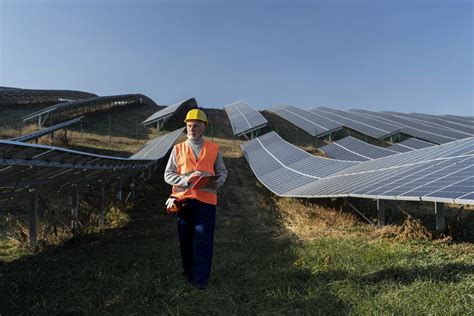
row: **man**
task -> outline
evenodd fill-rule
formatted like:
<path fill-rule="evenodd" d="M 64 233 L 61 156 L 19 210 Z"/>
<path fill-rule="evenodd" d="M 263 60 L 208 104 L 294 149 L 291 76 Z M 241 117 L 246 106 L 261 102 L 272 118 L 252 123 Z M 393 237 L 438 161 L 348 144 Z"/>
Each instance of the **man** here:
<path fill-rule="evenodd" d="M 218 145 L 208 140 L 204 139 L 203 135 L 208 124 L 207 117 L 201 109 L 192 109 L 187 113 L 185 121 L 187 132 L 187 140 L 174 146 L 165 170 L 164 177 L 166 182 L 173 186 L 171 196 L 166 203 L 169 210 L 178 200 L 184 199 L 185 205 L 178 213 L 178 229 L 182 262 L 184 273 L 190 283 L 201 289 L 206 288 L 209 280 L 212 260 L 215 220 L 217 200 L 217 189 L 224 184 L 228 172 L 225 167 Z M 217 180 L 210 182 L 208 186 L 197 189 L 193 189 L 193 184 L 203 176 L 217 176 Z"/>

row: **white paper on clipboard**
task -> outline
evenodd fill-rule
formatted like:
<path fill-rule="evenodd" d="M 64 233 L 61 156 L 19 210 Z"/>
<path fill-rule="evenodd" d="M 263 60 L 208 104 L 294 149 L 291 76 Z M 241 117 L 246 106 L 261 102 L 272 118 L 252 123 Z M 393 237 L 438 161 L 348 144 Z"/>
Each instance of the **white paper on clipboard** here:
<path fill-rule="evenodd" d="M 194 182 L 191 188 L 192 189 L 196 190 L 197 189 L 201 189 L 210 188 L 208 187 L 212 184 L 215 184 L 219 176 L 200 176 L 196 182 Z"/>

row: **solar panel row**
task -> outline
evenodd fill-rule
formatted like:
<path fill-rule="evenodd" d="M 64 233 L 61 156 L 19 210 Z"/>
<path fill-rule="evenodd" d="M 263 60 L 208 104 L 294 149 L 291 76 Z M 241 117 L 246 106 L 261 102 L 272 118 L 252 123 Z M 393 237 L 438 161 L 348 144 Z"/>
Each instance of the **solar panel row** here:
<path fill-rule="evenodd" d="M 48 146 L 11 141 L 0 140 L 0 191 L 5 191 L 26 189 L 31 186 L 40 185 L 65 185 L 73 183 L 87 182 L 98 177 L 102 180 L 112 176 L 123 176 L 127 174 L 141 172 L 155 165 L 157 161 L 165 155 L 182 132 L 183 128 L 155 139 L 129 158 L 125 158 L 93 154 L 79 151 Z"/>
<path fill-rule="evenodd" d="M 268 188 L 278 195 L 283 196 L 317 198 L 332 197 L 345 197 L 352 196 L 356 197 L 399 200 L 418 200 L 467 204 L 474 203 L 472 197 L 474 193 L 474 137 L 461 140 L 442 145 L 399 154 L 363 162 L 347 162 L 336 160 L 330 160 L 301 153 L 301 149 L 289 144 L 272 132 L 242 145 L 245 156 L 257 178 Z M 304 170 L 293 167 L 302 159 L 306 159 L 308 163 Z M 333 167 L 333 171 L 325 174 L 319 170 L 328 170 L 323 161 Z M 296 157 L 297 159 L 288 163 L 288 157 Z"/>
<path fill-rule="evenodd" d="M 391 145 L 388 149 L 400 152 L 406 152 L 418 149 L 434 146 L 435 144 L 421 140 L 414 138 L 410 138 L 395 144 Z"/>
<path fill-rule="evenodd" d="M 163 120 L 166 120 L 174 115 L 176 111 L 183 109 L 184 110 L 189 110 L 198 107 L 196 100 L 194 98 L 190 98 L 179 102 L 173 105 L 164 108 L 156 112 L 149 117 L 140 124 L 144 125 L 148 125 L 156 123 Z"/>
<path fill-rule="evenodd" d="M 338 123 L 342 125 L 377 139 L 383 139 L 388 137 L 399 132 L 401 128 L 389 123 L 383 122 L 369 118 L 360 116 L 344 111 L 329 108 L 325 107 L 317 107 L 309 110 L 314 113 L 316 113 L 328 119 Z"/>
<path fill-rule="evenodd" d="M 56 103 L 74 100 L 86 99 L 88 98 L 97 97 L 97 95 L 91 93 L 71 90 L 49 90 L 27 89 L 4 87 L 0 87 L 0 104 L 13 105 L 18 104 L 41 103 Z"/>
<path fill-rule="evenodd" d="M 390 114 L 401 117 L 406 118 L 415 122 L 419 122 L 423 124 L 427 124 L 431 125 L 435 127 L 442 128 L 459 132 L 464 133 L 469 136 L 474 136 L 474 124 L 467 124 L 452 122 L 447 118 L 443 118 L 432 115 L 425 114 L 421 114 L 393 112 L 383 112 Z"/>
<path fill-rule="evenodd" d="M 108 96 L 94 97 L 73 101 L 59 103 L 27 115 L 23 117 L 23 121 L 27 121 L 47 114 L 54 111 L 73 111 L 77 115 L 87 113 L 92 108 L 105 108 L 139 103 L 142 104 L 148 104 L 157 106 L 153 100 L 142 94 L 128 94 L 124 95 Z"/>
<path fill-rule="evenodd" d="M 238 101 L 224 107 L 224 108 L 231 123 L 234 135 L 241 135 L 246 134 L 257 129 L 264 127 L 268 122 L 263 116 L 262 114 L 243 101 Z"/>
<path fill-rule="evenodd" d="M 289 105 L 276 105 L 278 106 L 273 106 L 267 109 L 267 111 L 274 113 L 279 116 L 305 131 L 307 133 L 314 137 L 321 137 L 328 134 L 336 131 L 342 128 L 342 124 L 328 119 L 318 114 L 314 113 Z"/>
<path fill-rule="evenodd" d="M 332 143 L 324 146 L 319 149 L 333 158 L 341 160 L 358 161 L 363 161 L 370 160 L 395 154 L 399 152 L 387 149 L 372 145 L 349 136 Z"/>
<path fill-rule="evenodd" d="M 441 144 L 465 138 L 470 136 L 467 134 L 458 132 L 448 129 L 438 127 L 424 123 L 414 121 L 398 116 L 386 113 L 363 110 L 350 110 L 351 112 L 360 114 L 389 123 L 394 124 L 401 127 L 401 132 L 425 140 L 438 144 Z"/>
<path fill-rule="evenodd" d="M 55 131 L 66 127 L 81 121 L 83 117 L 82 115 L 81 117 L 75 118 L 71 120 L 42 129 L 29 134 L 23 135 L 10 139 L 12 141 L 24 142 L 39 138 L 40 137 L 51 133 Z"/>

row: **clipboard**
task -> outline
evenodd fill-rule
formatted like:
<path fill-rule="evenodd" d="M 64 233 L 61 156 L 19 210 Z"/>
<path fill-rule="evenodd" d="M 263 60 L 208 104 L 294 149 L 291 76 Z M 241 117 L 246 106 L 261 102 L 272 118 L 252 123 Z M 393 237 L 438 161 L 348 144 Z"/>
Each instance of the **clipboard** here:
<path fill-rule="evenodd" d="M 220 176 L 200 176 L 193 184 L 190 188 L 194 190 L 199 189 L 204 189 L 208 188 L 210 184 L 212 184 L 216 183 L 216 182 L 219 177 Z"/>

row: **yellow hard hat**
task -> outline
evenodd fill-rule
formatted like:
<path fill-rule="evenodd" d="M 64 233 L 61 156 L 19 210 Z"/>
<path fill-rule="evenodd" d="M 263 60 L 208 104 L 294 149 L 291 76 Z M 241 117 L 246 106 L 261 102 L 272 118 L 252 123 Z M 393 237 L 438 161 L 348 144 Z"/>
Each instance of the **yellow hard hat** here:
<path fill-rule="evenodd" d="M 208 125 L 208 121 L 206 115 L 203 110 L 197 109 L 193 109 L 188 112 L 184 121 L 185 122 L 189 121 L 190 120 L 198 120 L 204 122 L 206 126 Z"/>

